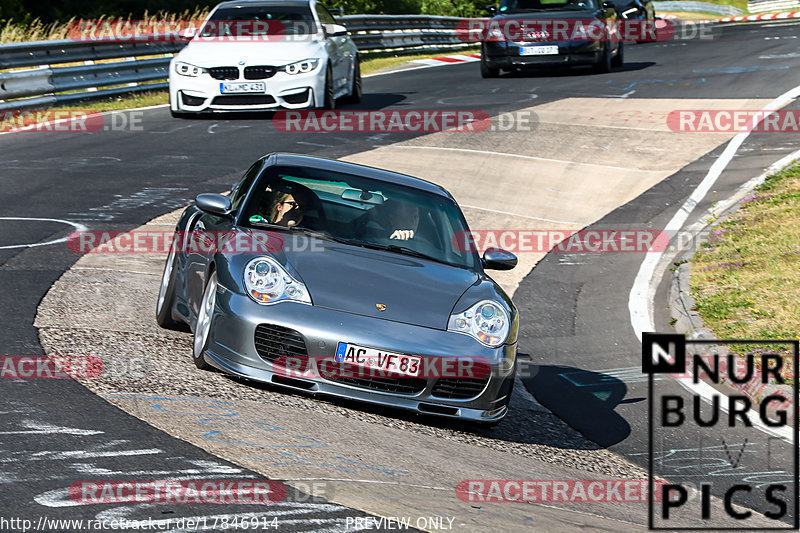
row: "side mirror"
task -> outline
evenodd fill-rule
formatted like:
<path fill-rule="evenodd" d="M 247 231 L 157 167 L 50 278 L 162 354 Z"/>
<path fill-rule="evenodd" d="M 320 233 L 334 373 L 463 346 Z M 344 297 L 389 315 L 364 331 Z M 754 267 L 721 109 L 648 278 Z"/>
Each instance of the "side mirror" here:
<path fill-rule="evenodd" d="M 485 269 L 496 270 L 511 270 L 517 265 L 518 261 L 517 257 L 512 253 L 499 248 L 488 248 L 485 252 L 482 259 L 483 266 Z"/>
<path fill-rule="evenodd" d="M 183 40 L 191 40 L 196 36 L 198 32 L 198 28 L 190 27 L 178 31 L 179 38 Z"/>
<path fill-rule="evenodd" d="M 198 208 L 203 212 L 217 216 L 225 217 L 229 217 L 231 213 L 231 199 L 227 195 L 205 193 L 197 196 L 195 201 Z"/>
<path fill-rule="evenodd" d="M 492 16 L 496 15 L 498 11 L 498 9 L 497 5 L 487 5 L 486 7 L 485 5 L 485 10 Z"/>
<path fill-rule="evenodd" d="M 602 7 L 605 9 L 615 9 L 615 7 L 616 7 L 614 3 L 609 1 L 603 1 L 602 3 Z"/>
<path fill-rule="evenodd" d="M 326 35 L 337 37 L 335 36 L 344 36 L 348 34 L 347 28 L 344 26 L 336 24 L 324 24 L 323 27 L 325 31 Z"/>

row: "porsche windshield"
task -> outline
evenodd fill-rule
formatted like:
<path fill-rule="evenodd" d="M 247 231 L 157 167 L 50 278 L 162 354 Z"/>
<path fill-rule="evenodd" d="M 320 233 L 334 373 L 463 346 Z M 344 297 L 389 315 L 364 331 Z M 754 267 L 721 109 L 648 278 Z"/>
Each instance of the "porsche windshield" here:
<path fill-rule="evenodd" d="M 213 13 L 200 32 L 200 37 L 241 36 L 268 34 L 307 35 L 316 33 L 316 28 L 310 8 L 301 6 L 259 5 L 254 6 L 232 6 L 219 9 Z"/>
<path fill-rule="evenodd" d="M 467 226 L 457 205 L 450 198 L 416 189 L 362 177 L 297 167 L 272 167 L 257 181 L 240 218 L 243 227 L 266 228 L 277 226 L 317 232 L 343 243 L 421 257 L 473 270 L 476 266 L 476 256 L 467 245 L 458 245 L 467 235 Z"/>

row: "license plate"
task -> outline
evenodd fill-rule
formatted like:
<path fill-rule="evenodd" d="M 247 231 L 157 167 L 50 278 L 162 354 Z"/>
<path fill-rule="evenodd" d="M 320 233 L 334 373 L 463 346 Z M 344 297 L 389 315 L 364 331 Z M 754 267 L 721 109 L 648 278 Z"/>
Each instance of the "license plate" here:
<path fill-rule="evenodd" d="M 539 55 L 556 55 L 559 53 L 557 45 L 546 45 L 544 46 L 525 46 L 520 48 L 520 55 L 524 56 Z"/>
<path fill-rule="evenodd" d="M 222 94 L 237 93 L 266 93 L 266 84 L 263 82 L 229 82 L 227 83 L 220 83 L 220 91 Z"/>
<path fill-rule="evenodd" d="M 422 358 L 394 353 L 347 343 L 339 342 L 337 348 L 335 360 L 367 368 L 415 377 L 420 374 Z"/>

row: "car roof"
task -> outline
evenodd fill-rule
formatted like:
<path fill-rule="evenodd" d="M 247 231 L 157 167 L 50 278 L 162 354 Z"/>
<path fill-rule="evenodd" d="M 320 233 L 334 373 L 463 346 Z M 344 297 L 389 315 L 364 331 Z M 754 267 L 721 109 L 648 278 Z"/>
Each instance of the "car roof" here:
<path fill-rule="evenodd" d="M 237 5 L 272 6 L 276 5 L 299 6 L 307 6 L 316 1 L 314 0 L 232 0 L 218 4 L 215 9 L 222 7 L 228 7 Z"/>
<path fill-rule="evenodd" d="M 266 162 L 271 165 L 297 166 L 347 174 L 373 179 L 416 189 L 439 195 L 454 201 L 450 193 L 440 186 L 422 179 L 390 171 L 368 166 L 320 157 L 286 153 L 275 153 L 262 157 Z"/>

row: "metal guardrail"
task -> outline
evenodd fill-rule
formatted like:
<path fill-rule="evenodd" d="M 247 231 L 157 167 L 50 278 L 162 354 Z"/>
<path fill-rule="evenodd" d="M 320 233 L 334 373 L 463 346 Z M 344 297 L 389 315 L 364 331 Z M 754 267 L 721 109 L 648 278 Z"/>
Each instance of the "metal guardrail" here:
<path fill-rule="evenodd" d="M 673 11 L 696 12 L 703 12 L 712 13 L 725 16 L 736 16 L 744 14 L 744 10 L 728 5 L 722 5 L 699 1 L 654 1 L 653 4 L 656 12 Z"/>
<path fill-rule="evenodd" d="M 121 94 L 166 88 L 170 58 L 185 46 L 185 42 L 163 42 L 140 40 L 105 40 L 91 41 L 67 39 L 18 43 L 0 44 L 0 110 L 25 109 L 96 99 Z M 464 48 L 473 44 L 465 42 L 456 35 L 456 26 L 461 19 L 452 17 L 377 15 L 352 15 L 337 18 L 339 22 L 347 27 L 356 46 L 363 52 L 381 52 L 410 53 Z M 72 63 L 79 65 L 60 66 Z"/>
<path fill-rule="evenodd" d="M 775 13 L 783 11 L 800 11 L 800 1 L 796 0 L 774 0 L 758 1 L 748 0 L 748 10 L 752 13 L 759 13 L 770 12 Z"/>

